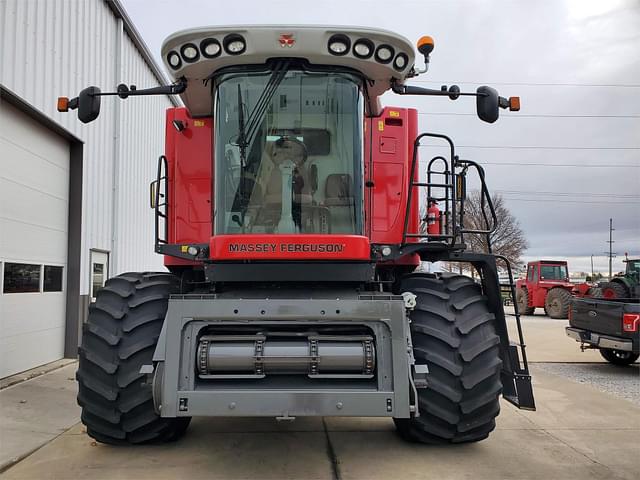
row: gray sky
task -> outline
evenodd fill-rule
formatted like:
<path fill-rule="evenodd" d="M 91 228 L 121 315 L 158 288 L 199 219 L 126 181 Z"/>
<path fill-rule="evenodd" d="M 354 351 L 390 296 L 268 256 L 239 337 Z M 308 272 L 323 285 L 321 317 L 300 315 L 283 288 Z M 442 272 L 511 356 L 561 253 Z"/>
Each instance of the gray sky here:
<path fill-rule="evenodd" d="M 372 26 L 393 30 L 414 41 L 426 33 L 436 40 L 429 73 L 416 78 L 414 84 L 435 87 L 454 83 L 471 90 L 484 83 L 497 88 L 502 96 L 520 95 L 522 104 L 520 113 L 504 113 L 494 125 L 485 124 L 475 117 L 475 102 L 467 98 L 452 102 L 443 98 L 384 96 L 385 105 L 417 107 L 420 112 L 421 130 L 447 133 L 456 143 L 461 157 L 476 160 L 485 166 L 490 190 L 502 193 L 531 243 L 525 259 L 566 258 L 572 271 L 589 271 L 592 254 L 596 270 L 605 271 L 609 218 L 614 218 L 614 271 L 622 270 L 624 252 L 640 257 L 640 0 L 483 0 L 446 1 L 404 0 L 342 0 L 338 1 L 238 0 L 231 2 L 196 0 L 121 0 L 133 21 L 159 62 L 159 52 L 163 39 L 177 30 L 208 25 L 252 24 L 323 24 Z M 422 157 L 437 152 L 436 148 L 423 149 Z"/>

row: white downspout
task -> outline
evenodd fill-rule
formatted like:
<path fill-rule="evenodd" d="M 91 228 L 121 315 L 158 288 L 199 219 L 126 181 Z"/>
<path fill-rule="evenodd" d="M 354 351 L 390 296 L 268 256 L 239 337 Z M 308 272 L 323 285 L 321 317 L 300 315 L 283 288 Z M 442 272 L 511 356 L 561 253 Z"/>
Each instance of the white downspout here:
<path fill-rule="evenodd" d="M 120 266 L 118 262 L 118 238 L 119 200 L 119 178 L 121 154 L 121 125 L 120 116 L 121 102 L 119 98 L 116 98 L 114 104 L 113 146 L 112 190 L 112 197 L 111 228 L 112 226 L 110 261 L 110 277 L 120 272 Z M 123 75 L 122 55 L 124 28 L 124 23 L 122 18 L 117 18 L 114 78 L 114 85 L 118 85 L 122 81 Z"/>

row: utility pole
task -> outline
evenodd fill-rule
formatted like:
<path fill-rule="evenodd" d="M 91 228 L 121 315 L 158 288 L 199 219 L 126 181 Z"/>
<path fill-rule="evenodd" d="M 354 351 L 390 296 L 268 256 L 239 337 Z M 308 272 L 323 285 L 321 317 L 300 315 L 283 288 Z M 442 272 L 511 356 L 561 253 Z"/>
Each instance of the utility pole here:
<path fill-rule="evenodd" d="M 610 217 L 609 226 L 609 240 L 606 242 L 609 243 L 609 250 L 608 254 L 609 260 L 609 280 L 613 279 L 612 278 L 612 260 L 615 256 L 616 254 L 612 250 L 613 243 L 615 243 L 616 242 L 612 240 L 612 232 L 616 229 L 613 229 L 612 224 L 612 220 Z"/>
<path fill-rule="evenodd" d="M 592 281 L 595 281 L 594 274 L 593 257 L 593 253 L 591 256 L 591 275 Z"/>

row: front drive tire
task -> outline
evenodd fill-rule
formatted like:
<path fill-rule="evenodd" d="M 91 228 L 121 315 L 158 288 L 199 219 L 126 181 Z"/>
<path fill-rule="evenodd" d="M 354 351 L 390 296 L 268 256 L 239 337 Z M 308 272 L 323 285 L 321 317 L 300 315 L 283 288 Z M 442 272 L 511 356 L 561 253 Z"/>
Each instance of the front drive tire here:
<path fill-rule="evenodd" d="M 175 287 L 177 281 L 174 276 L 164 273 L 126 273 L 108 280 L 104 288 L 97 293 L 96 302 L 90 305 L 88 320 L 83 327 L 82 345 L 79 350 L 79 365 L 76 377 L 79 384 L 78 403 L 82 408 L 81 418 L 87 429 L 87 433 L 97 441 L 109 444 L 136 444 L 175 440 L 184 434 L 190 421 L 189 417 L 173 418 L 161 418 L 155 413 L 151 385 L 144 385 L 145 375 L 139 373 L 141 365 L 152 364 L 152 358 L 166 313 L 169 295 Z"/>
<path fill-rule="evenodd" d="M 603 358 L 609 362 L 615 365 L 626 366 L 634 363 L 640 356 L 640 355 L 627 351 L 616 350 L 608 349 L 600 349 L 600 352 Z"/>
<path fill-rule="evenodd" d="M 495 316 L 489 311 L 486 299 L 482 294 L 480 286 L 468 277 L 452 274 L 410 274 L 401 281 L 401 292 L 413 292 L 417 297 L 417 305 L 410 314 L 413 349 L 416 364 L 428 364 L 427 388 L 418 390 L 418 401 L 420 416 L 406 419 L 394 419 L 399 434 L 406 440 L 431 444 L 439 444 L 473 442 L 485 439 L 495 427 L 495 418 L 500 412 L 499 396 L 502 390 L 500 375 L 502 362 L 499 353 L 499 339 L 494 326 Z"/>

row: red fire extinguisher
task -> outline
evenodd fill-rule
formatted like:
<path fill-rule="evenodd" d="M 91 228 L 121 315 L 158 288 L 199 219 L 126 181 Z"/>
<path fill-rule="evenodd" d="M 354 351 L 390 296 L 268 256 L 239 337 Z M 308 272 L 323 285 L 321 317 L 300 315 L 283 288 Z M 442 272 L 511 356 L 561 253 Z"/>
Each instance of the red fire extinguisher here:
<path fill-rule="evenodd" d="M 435 200 L 431 200 L 429 203 L 429 207 L 427 211 L 427 233 L 431 235 L 440 235 L 441 231 L 440 222 L 441 218 L 441 214 L 439 209 Z"/>

